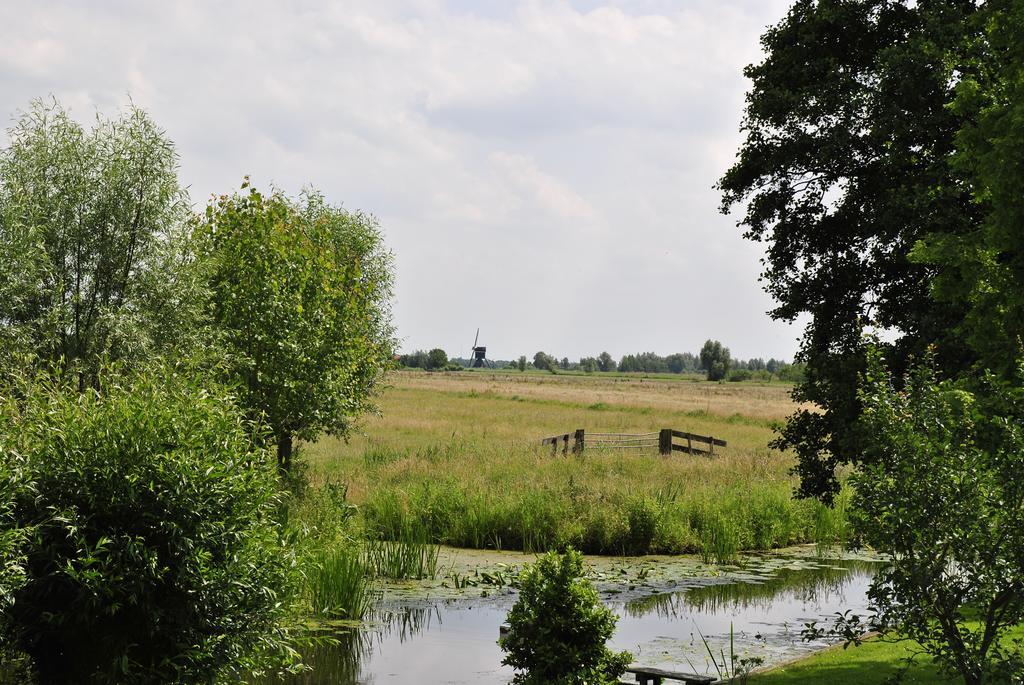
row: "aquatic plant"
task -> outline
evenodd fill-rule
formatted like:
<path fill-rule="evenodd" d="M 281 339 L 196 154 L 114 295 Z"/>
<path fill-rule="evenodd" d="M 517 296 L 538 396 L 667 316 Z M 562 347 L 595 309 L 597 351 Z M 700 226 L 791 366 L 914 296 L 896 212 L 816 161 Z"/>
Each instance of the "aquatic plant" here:
<path fill-rule="evenodd" d="M 738 683 L 746 685 L 748 678 L 752 671 L 764 663 L 763 657 L 751 656 L 742 656 L 736 653 L 735 648 L 734 624 L 730 623 L 729 644 L 729 654 L 727 658 L 723 648 L 719 648 L 719 653 L 716 657 L 715 652 L 703 634 L 697 629 L 698 634 L 705 648 L 721 682 Z"/>
<path fill-rule="evenodd" d="M 305 589 L 311 607 L 316 614 L 327 617 L 337 617 L 355 620 L 361 620 L 373 605 L 373 593 L 372 582 L 366 570 L 360 551 L 357 547 L 347 546 L 325 551 L 321 557 L 310 562 L 307 567 Z"/>
<path fill-rule="evenodd" d="M 375 576 L 393 579 L 433 579 L 437 577 L 438 567 L 439 546 L 428 541 L 425 536 L 419 529 L 411 527 L 403 529 L 395 539 L 375 540 L 367 540 L 364 544 L 362 562 L 368 572 Z"/>

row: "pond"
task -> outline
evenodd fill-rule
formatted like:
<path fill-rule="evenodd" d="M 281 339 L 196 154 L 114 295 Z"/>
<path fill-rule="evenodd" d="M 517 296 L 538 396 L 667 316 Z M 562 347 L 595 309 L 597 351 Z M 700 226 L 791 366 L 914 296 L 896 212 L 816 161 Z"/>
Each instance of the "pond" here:
<path fill-rule="evenodd" d="M 723 567 L 703 564 L 691 557 L 589 558 L 590 576 L 605 603 L 620 617 L 610 647 L 630 650 L 638 664 L 717 675 L 711 652 L 719 664 L 731 654 L 763 659 L 766 664 L 778 663 L 823 647 L 823 643 L 804 643 L 800 635 L 804 622 L 828 620 L 844 609 L 863 613 L 867 607 L 866 591 L 878 563 L 870 557 L 818 557 L 812 547 L 746 557 L 740 565 Z M 363 685 L 392 683 L 506 684 L 514 672 L 501 664 L 502 653 L 497 643 L 499 629 L 516 598 L 506 581 L 533 556 L 445 549 L 444 579 L 386 586 L 372 618 L 363 627 L 339 634 L 339 644 L 312 649 L 304 656 L 314 670 L 282 682 Z"/>

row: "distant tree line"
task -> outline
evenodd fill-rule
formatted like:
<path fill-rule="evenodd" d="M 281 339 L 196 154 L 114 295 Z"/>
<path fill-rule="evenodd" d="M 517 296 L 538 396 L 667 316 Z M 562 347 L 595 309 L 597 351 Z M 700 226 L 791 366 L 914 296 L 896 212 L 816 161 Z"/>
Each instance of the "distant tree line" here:
<path fill-rule="evenodd" d="M 625 355 L 617 361 L 605 350 L 595 357 L 587 356 L 574 363 L 566 357 L 539 351 L 530 358 L 524 355 L 515 360 L 487 360 L 491 366 L 499 369 L 510 368 L 525 371 L 529 368 L 551 372 L 566 371 L 581 371 L 585 373 L 607 373 L 611 372 L 630 373 L 704 374 L 711 380 L 721 381 L 770 380 L 774 378 L 798 383 L 803 378 L 803 365 L 790 363 L 774 358 L 765 359 L 758 357 L 745 360 L 732 358 L 729 349 L 716 340 L 708 339 L 698 353 L 683 352 L 662 356 L 650 351 Z M 456 357 L 448 358 L 444 350 L 437 348 L 428 351 L 419 350 L 397 357 L 401 367 L 431 370 L 457 370 L 472 366 L 472 360 Z"/>

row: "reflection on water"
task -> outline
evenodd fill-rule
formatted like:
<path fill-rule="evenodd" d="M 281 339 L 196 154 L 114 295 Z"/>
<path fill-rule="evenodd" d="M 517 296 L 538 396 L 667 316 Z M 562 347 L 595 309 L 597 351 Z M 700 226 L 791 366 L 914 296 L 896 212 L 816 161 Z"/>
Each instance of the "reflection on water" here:
<path fill-rule="evenodd" d="M 826 618 L 843 609 L 862 610 L 866 607 L 866 591 L 875 566 L 872 562 L 834 561 L 813 562 L 774 559 L 766 563 L 756 563 L 726 578 L 696 578 L 662 587 L 642 588 L 623 602 L 613 590 L 602 594 L 621 619 L 610 647 L 630 650 L 639 664 L 700 672 L 716 672 L 703 641 L 728 653 L 731 632 L 737 655 L 762 657 L 770 664 L 821 646 L 801 643 L 799 633 L 804 622 Z M 380 607 L 366 628 L 342 633 L 336 646 L 319 646 L 303 653 L 313 671 L 277 683 L 339 683 L 343 685 L 382 685 L 386 683 L 509 683 L 513 671 L 501 665 L 502 654 L 497 644 L 498 630 L 516 597 L 509 595 L 437 601 L 420 600 Z"/>
<path fill-rule="evenodd" d="M 874 561 L 831 561 L 826 565 L 810 568 L 798 568 L 780 567 L 772 571 L 772 575 L 761 575 L 746 582 L 707 585 L 690 589 L 682 593 L 659 593 L 635 599 L 625 604 L 626 615 L 643 616 L 652 613 L 664 618 L 678 618 L 681 612 L 716 613 L 757 610 L 768 612 L 779 603 L 824 604 L 841 604 L 845 602 L 847 587 L 851 584 L 852 576 L 861 576 L 870 580 L 877 565 Z"/>

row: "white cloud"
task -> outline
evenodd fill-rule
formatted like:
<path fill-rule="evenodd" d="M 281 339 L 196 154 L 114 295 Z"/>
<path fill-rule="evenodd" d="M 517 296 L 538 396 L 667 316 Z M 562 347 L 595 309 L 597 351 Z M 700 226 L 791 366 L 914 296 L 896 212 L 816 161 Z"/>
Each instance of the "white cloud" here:
<path fill-rule="evenodd" d="M 758 34 L 784 13 L 788 0 L 643 0 L 632 2 L 529 0 L 521 3 L 457 0 L 318 2 L 228 1 L 43 3 L 15 0 L 0 8 L 0 113 L 12 116 L 32 98 L 52 93 L 84 121 L 96 110 L 111 113 L 130 98 L 150 111 L 180 148 L 183 179 L 200 205 L 210 193 L 235 189 L 245 173 L 293 192 L 312 182 L 334 201 L 378 215 L 398 260 L 396 322 L 409 347 L 443 346 L 455 354 L 476 325 L 494 355 L 509 358 L 543 349 L 572 358 L 606 349 L 617 355 L 649 348 L 663 353 L 696 349 L 706 336 L 719 338 L 741 356 L 791 356 L 796 333 L 764 316 L 770 303 L 757 282 L 759 247 L 742 241 L 732 219 L 718 215 L 714 183 L 734 154 L 745 83 L 740 68 L 759 57 Z"/>

